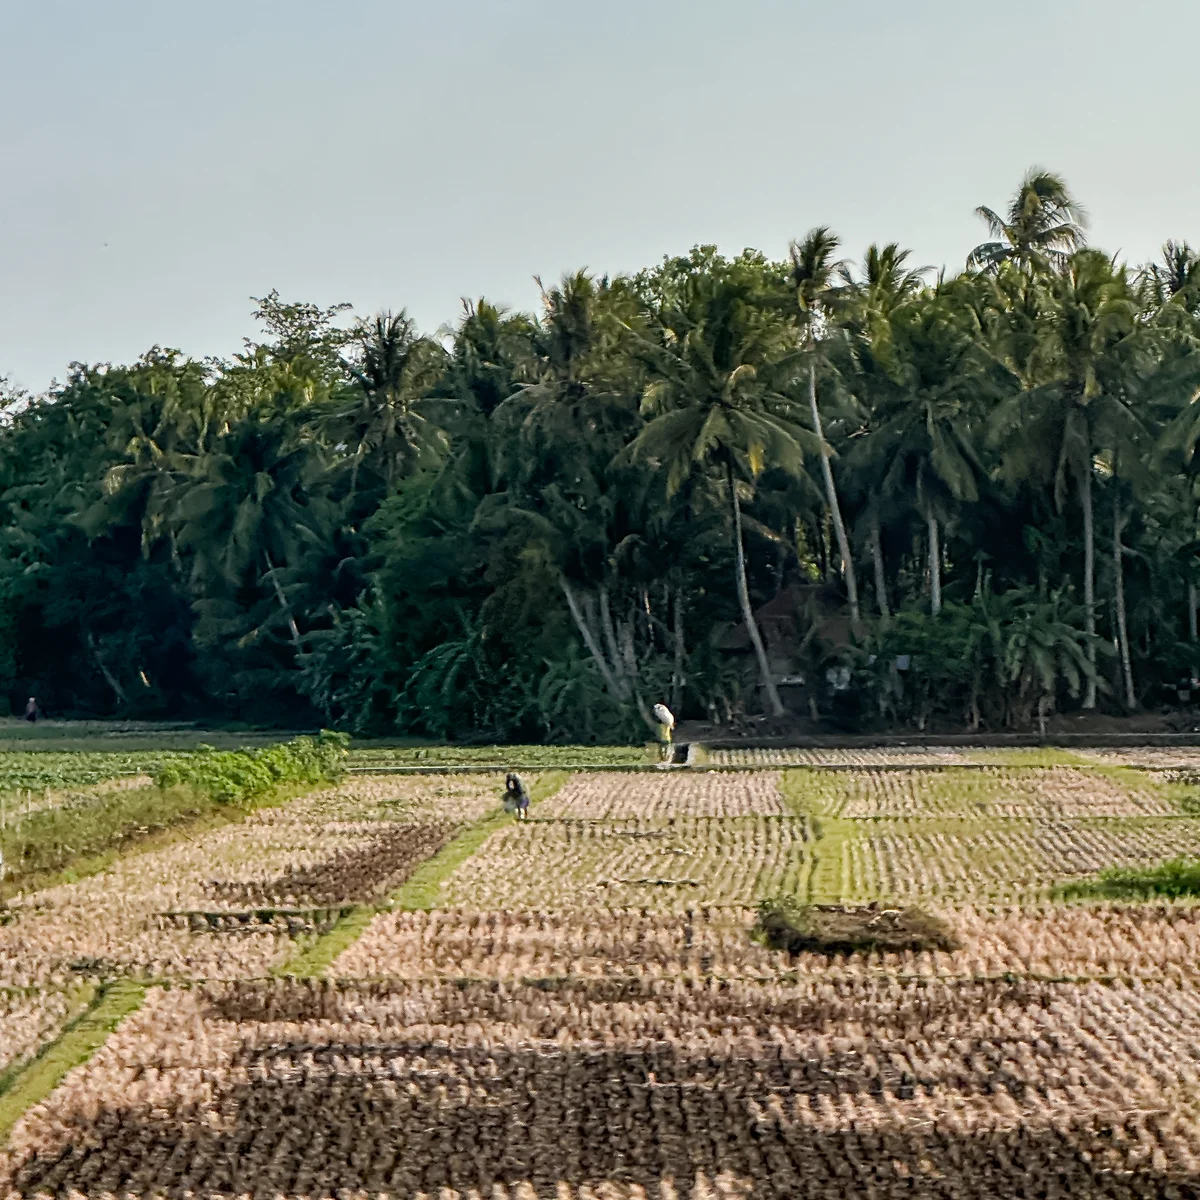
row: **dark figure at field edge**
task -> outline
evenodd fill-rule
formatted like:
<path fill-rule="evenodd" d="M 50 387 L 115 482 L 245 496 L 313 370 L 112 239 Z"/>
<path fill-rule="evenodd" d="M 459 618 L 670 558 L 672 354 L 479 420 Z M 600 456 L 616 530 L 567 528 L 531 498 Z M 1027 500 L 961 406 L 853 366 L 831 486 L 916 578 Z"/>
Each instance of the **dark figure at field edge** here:
<path fill-rule="evenodd" d="M 517 774 L 510 772 L 506 776 L 506 787 L 504 801 L 505 812 L 515 812 L 519 820 L 526 820 L 530 801 L 528 792 L 522 780 Z"/>

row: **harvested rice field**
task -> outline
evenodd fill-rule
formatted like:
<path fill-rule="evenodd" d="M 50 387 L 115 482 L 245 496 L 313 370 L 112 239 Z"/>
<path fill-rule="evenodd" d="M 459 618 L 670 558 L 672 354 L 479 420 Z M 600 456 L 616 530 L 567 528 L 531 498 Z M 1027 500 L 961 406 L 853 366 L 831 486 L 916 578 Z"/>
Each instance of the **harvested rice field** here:
<path fill-rule="evenodd" d="M 1021 760 L 955 751 L 837 759 L 767 757 L 653 772 L 528 773 L 534 804 L 523 822 L 501 810 L 502 774 L 357 775 L 196 836 L 119 858 L 98 875 L 19 895 L 0 908 L 0 1197 L 392 1197 L 404 1200 L 714 1200 L 718 1197 L 1200 1197 L 1200 905 L 1190 901 L 1062 902 L 1060 886 L 1117 866 L 1153 866 L 1180 856 L 1200 858 L 1200 790 L 1183 763 L 1095 752 Z M 802 902 L 924 907 L 952 930 L 954 949 L 784 954 L 756 938 L 756 905 L 781 893 Z"/>
<path fill-rule="evenodd" d="M 90 988 L 78 985 L 71 989 L 19 991 L 0 993 L 0 1081 L 17 1067 L 32 1058 L 58 1034 L 90 996 Z"/>

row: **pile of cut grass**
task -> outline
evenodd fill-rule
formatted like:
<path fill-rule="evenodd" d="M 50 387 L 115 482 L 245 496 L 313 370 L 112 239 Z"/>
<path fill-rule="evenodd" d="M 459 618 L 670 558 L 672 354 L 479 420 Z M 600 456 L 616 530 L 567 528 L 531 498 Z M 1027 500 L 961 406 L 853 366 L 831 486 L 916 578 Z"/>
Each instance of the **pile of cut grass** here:
<path fill-rule="evenodd" d="M 789 897 L 766 899 L 760 906 L 755 935 L 770 948 L 793 954 L 811 952 L 829 955 L 868 951 L 893 952 L 937 950 L 949 951 L 960 948 L 960 943 L 944 921 L 918 908 L 887 909 L 874 902 L 866 906 L 827 904 L 803 904 Z"/>
<path fill-rule="evenodd" d="M 1063 899 L 1144 900 L 1159 898 L 1178 899 L 1200 895 L 1200 860 L 1179 857 L 1150 868 L 1114 868 L 1103 872 L 1095 878 L 1077 881 L 1064 885 L 1058 892 Z"/>

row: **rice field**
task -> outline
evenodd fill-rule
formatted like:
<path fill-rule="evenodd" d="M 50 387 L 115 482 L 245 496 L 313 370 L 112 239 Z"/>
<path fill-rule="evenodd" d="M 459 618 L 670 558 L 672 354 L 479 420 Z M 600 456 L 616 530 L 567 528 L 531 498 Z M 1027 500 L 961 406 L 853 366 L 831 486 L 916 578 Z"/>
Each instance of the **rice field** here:
<path fill-rule="evenodd" d="M 18 1066 L 33 1057 L 58 1034 L 78 1009 L 81 998 L 81 988 L 56 990 L 16 991 L 0 994 L 0 1082 Z"/>
<path fill-rule="evenodd" d="M 1137 755 L 1013 762 L 981 755 L 971 765 L 958 758 L 730 761 L 725 768 L 529 777 L 536 798 L 526 822 L 501 812 L 502 774 L 359 775 L 189 840 L 118 859 L 104 874 L 19 896 L 0 909 L 0 1196 L 406 1197 L 421 1200 L 707 1200 L 718 1197 L 1200 1196 L 1200 905 L 1188 902 L 1060 903 L 1057 886 L 1110 867 L 1200 855 L 1200 827 L 1188 772 L 1166 776 Z M 821 902 L 919 904 L 948 922 L 956 950 L 783 955 L 755 939 L 756 904 L 779 893 Z M 105 1034 L 44 1083 L 82 1013 Z M 146 993 L 104 1026 L 112 981 L 139 980 Z"/>

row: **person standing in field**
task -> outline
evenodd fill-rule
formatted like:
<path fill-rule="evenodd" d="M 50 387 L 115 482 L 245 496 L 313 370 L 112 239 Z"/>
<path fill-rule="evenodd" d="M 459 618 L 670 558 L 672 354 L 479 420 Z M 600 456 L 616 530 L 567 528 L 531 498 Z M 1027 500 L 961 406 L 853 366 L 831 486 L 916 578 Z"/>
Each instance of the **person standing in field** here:
<path fill-rule="evenodd" d="M 661 703 L 656 703 L 653 707 L 652 712 L 659 725 L 659 739 L 663 747 L 663 760 L 669 762 L 672 756 L 673 740 L 673 732 L 675 725 L 675 716 L 666 705 Z"/>
<path fill-rule="evenodd" d="M 38 706 L 36 698 L 32 696 L 28 700 L 25 709 L 24 715 L 26 720 L 31 723 L 35 723 L 38 717 Z"/>
<path fill-rule="evenodd" d="M 519 820 L 526 820 L 530 802 L 530 798 L 524 783 L 517 774 L 511 772 L 506 775 L 506 787 L 504 801 L 505 812 L 515 813 Z"/>

